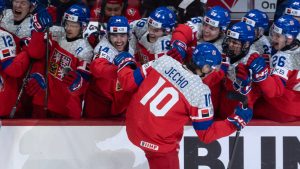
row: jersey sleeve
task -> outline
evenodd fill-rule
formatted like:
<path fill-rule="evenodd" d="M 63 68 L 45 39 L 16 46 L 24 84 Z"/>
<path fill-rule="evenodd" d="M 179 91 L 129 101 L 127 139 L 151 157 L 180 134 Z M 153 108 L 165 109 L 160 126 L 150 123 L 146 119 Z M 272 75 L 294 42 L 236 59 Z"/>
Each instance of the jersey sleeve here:
<path fill-rule="evenodd" d="M 0 47 L 1 45 L 0 53 L 0 57 L 1 69 L 8 75 L 12 77 L 19 77 L 23 75 L 27 69 L 29 64 L 29 59 L 28 55 L 26 51 L 23 51 L 17 55 L 16 52 L 16 45 L 13 36 L 8 33 L 2 31 L 2 38 L 0 41 Z"/>
<path fill-rule="evenodd" d="M 209 143 L 222 137 L 228 136 L 229 135 L 235 131 L 236 131 L 236 127 L 226 120 L 222 121 L 214 121 L 213 118 L 214 115 L 212 103 L 210 96 L 211 96 L 209 88 L 205 85 L 206 90 L 201 90 L 204 91 L 200 97 L 202 97 L 199 105 L 196 107 L 192 107 L 190 113 L 191 111 L 191 115 L 190 117 L 192 121 L 193 127 L 198 135 L 199 139 L 205 143 Z"/>
<path fill-rule="evenodd" d="M 152 64 L 156 61 L 151 61 L 134 70 L 129 67 L 128 66 L 123 68 L 118 71 L 118 79 L 120 83 L 123 90 L 126 91 L 133 91 L 137 89 L 143 81 L 147 75 L 152 69 Z"/>
<path fill-rule="evenodd" d="M 217 71 L 215 71 L 206 76 L 203 80 L 203 83 L 210 87 L 211 89 L 211 87 L 216 85 L 217 84 L 225 77 L 225 73 L 223 71 L 219 70 Z"/>
<path fill-rule="evenodd" d="M 185 43 L 186 44 L 191 44 L 194 38 L 193 35 L 192 29 L 187 25 L 183 24 L 179 24 L 174 31 L 173 30 L 171 42 L 176 41 L 174 40 L 179 40 Z"/>
<path fill-rule="evenodd" d="M 195 46 L 197 43 L 197 37 L 199 37 L 200 31 L 202 28 L 202 17 L 195 17 L 193 18 L 185 24 L 179 24 L 173 32 L 171 42 L 176 41 L 174 40 L 179 40 L 183 42 L 189 46 Z"/>
<path fill-rule="evenodd" d="M 259 83 L 259 85 L 262 91 L 264 96 L 268 98 L 278 97 L 283 95 L 285 88 L 286 83 L 291 75 L 293 71 L 292 69 L 293 62 L 295 62 L 291 57 L 285 56 L 284 52 L 280 52 L 278 53 L 277 53 L 271 57 L 271 64 L 270 62 L 272 69 L 270 75 L 267 79 Z"/>
<path fill-rule="evenodd" d="M 117 78 L 117 74 L 114 72 L 117 72 L 118 68 L 118 67 L 107 60 L 108 59 L 102 58 L 95 58 L 97 59 L 93 60 L 90 67 L 92 75 L 97 78 L 115 79 Z"/>
<path fill-rule="evenodd" d="M 77 70 L 85 80 L 89 80 L 90 78 L 91 73 L 90 70 L 90 66 L 91 60 L 93 56 L 93 50 L 91 46 L 89 45 L 87 41 L 84 41 L 83 45 L 79 47 L 76 51 L 77 51 L 77 55 L 79 59 L 78 65 L 77 66 Z"/>
<path fill-rule="evenodd" d="M 13 36 L 10 33 L 0 30 L 0 37 L 1 35 L 0 44 L 0 60 L 1 62 L 5 62 L 5 60 L 8 60 L 12 58 L 16 57 L 16 43 Z"/>
<path fill-rule="evenodd" d="M 27 70 L 30 63 L 29 57 L 27 52 L 26 51 L 22 51 L 13 59 L 12 59 L 10 64 L 4 69 L 3 68 L 4 73 L 5 73 L 10 76 L 13 77 L 17 78 L 22 76 Z"/>

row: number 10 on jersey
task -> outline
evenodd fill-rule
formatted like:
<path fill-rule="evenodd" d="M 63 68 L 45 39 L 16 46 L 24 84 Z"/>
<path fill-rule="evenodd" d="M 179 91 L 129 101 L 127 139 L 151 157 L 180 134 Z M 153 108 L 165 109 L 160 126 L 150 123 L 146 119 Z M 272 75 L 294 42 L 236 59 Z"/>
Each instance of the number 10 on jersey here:
<path fill-rule="evenodd" d="M 167 82 L 161 76 L 158 81 L 140 101 L 140 102 L 142 105 L 146 105 L 152 97 L 154 99 L 149 103 L 151 113 L 155 115 L 156 116 L 165 116 L 166 113 L 178 102 L 179 98 L 179 94 L 177 90 L 173 87 L 163 87 L 163 85 Z M 172 97 L 163 105 L 159 107 L 158 107 L 162 102 L 162 101 L 166 99 L 167 96 Z M 162 88 L 162 89 L 160 92 L 159 90 Z"/>

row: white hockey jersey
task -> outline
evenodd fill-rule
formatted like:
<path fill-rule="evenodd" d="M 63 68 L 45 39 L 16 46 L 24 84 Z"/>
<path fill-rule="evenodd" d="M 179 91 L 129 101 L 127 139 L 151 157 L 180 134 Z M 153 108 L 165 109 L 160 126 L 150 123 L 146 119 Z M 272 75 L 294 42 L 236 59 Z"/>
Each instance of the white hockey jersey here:
<path fill-rule="evenodd" d="M 7 31 L 15 35 L 20 38 L 29 37 L 31 37 L 31 32 L 32 28 L 31 21 L 31 15 L 27 16 L 19 25 L 16 25 L 14 24 L 13 13 L 11 9 L 8 9 L 3 12 L 4 14 L 4 15 L 1 21 L 0 26 Z"/>
<path fill-rule="evenodd" d="M 120 52 L 112 46 L 112 44 L 108 41 L 107 36 L 104 36 L 101 40 L 97 45 L 94 50 L 94 56 L 93 60 L 95 60 L 97 58 L 104 58 L 108 60 L 109 62 L 113 63 L 113 58 L 114 60 L 115 56 L 119 54 Z M 130 45 L 129 46 L 129 51 L 127 51 L 133 55 L 134 53 Z"/>
<path fill-rule="evenodd" d="M 279 51 L 273 55 L 272 56 L 270 62 L 270 66 L 272 69 L 271 75 L 272 74 L 273 74 L 277 75 L 286 80 L 290 79 L 289 78 L 289 73 L 294 70 L 300 70 L 300 47 L 298 47 L 298 48 L 285 51 Z"/>
<path fill-rule="evenodd" d="M 270 55 L 271 53 L 271 49 L 272 49 L 269 39 L 265 36 L 264 35 L 256 41 L 251 45 L 251 49 L 255 50 L 259 52 L 259 54 L 263 54 Z"/>

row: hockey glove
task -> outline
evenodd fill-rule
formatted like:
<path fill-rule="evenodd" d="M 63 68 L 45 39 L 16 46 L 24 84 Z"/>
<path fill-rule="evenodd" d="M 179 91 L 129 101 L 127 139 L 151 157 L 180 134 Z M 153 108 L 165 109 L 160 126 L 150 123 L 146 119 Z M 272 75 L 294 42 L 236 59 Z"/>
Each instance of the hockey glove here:
<path fill-rule="evenodd" d="M 253 82 L 259 82 L 264 80 L 268 77 L 269 71 L 264 58 L 263 57 L 259 57 L 255 59 L 250 63 L 249 69 L 251 69 L 253 74 L 252 75 Z"/>
<path fill-rule="evenodd" d="M 53 23 L 56 23 L 57 19 L 57 8 L 55 6 L 51 5 L 46 8 L 48 13 L 49 13 L 52 19 Z"/>
<path fill-rule="evenodd" d="M 99 26 L 100 26 L 98 22 L 94 21 L 90 21 L 87 27 L 83 33 L 83 37 L 86 38 L 93 34 L 99 35 Z"/>
<path fill-rule="evenodd" d="M 70 70 L 72 71 L 67 72 L 65 76 L 64 76 L 62 80 L 63 80 L 63 81 L 68 87 L 71 92 L 73 92 L 77 90 L 81 87 L 83 83 L 83 79 L 79 72 L 78 71 L 74 71 Z"/>
<path fill-rule="evenodd" d="M 229 63 L 225 62 L 222 62 L 220 68 L 220 70 L 224 72 L 225 76 L 227 74 L 229 66 Z"/>
<path fill-rule="evenodd" d="M 136 67 L 136 63 L 133 57 L 130 53 L 126 52 L 123 52 L 121 53 L 116 56 L 115 57 L 113 61 L 113 62 L 117 67 L 118 65 L 118 68 L 119 70 L 126 66 L 130 66 L 132 69 L 136 69 L 137 65 Z"/>
<path fill-rule="evenodd" d="M 251 89 L 251 82 L 250 73 L 246 65 L 240 63 L 240 64 L 237 65 L 235 69 L 236 77 L 234 83 L 233 81 L 233 86 L 235 90 L 239 91 L 241 94 L 246 95 Z"/>
<path fill-rule="evenodd" d="M 51 16 L 47 11 L 48 10 L 45 9 L 41 10 L 37 13 L 32 16 L 32 25 L 35 31 L 40 32 L 44 32 L 47 28 L 52 26 L 53 25 L 52 21 L 52 17 Z"/>
<path fill-rule="evenodd" d="M 231 115 L 226 119 L 230 122 L 235 125 L 238 130 L 239 130 L 245 127 L 249 122 L 252 118 L 253 114 L 253 111 L 249 108 L 242 109 L 242 108 L 238 106 L 239 107 L 236 107 L 234 114 Z"/>
<path fill-rule="evenodd" d="M 45 90 L 46 89 L 46 85 L 44 77 L 39 73 L 32 73 L 29 78 L 28 81 L 28 83 L 26 85 L 26 92 L 29 96 L 33 96 L 42 90 Z"/>
<path fill-rule="evenodd" d="M 175 40 L 172 44 L 172 49 L 167 52 L 167 56 L 168 55 L 180 62 L 184 62 L 183 61 L 186 57 L 187 49 L 187 45 L 183 42 L 179 40 Z"/>

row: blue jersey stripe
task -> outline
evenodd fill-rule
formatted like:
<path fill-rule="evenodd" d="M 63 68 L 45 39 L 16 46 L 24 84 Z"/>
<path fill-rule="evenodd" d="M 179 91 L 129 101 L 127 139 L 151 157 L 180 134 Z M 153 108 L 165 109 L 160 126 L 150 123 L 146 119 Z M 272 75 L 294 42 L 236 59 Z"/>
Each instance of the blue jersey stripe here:
<path fill-rule="evenodd" d="M 141 84 L 144 79 L 141 73 L 141 72 L 140 68 L 136 68 L 138 69 L 135 69 L 133 73 L 135 82 L 138 86 Z"/>
<path fill-rule="evenodd" d="M 214 120 L 209 120 L 207 121 L 197 122 L 193 122 L 192 124 L 195 130 L 206 130 L 212 125 L 213 121 Z"/>

